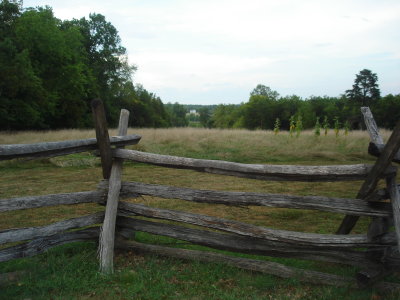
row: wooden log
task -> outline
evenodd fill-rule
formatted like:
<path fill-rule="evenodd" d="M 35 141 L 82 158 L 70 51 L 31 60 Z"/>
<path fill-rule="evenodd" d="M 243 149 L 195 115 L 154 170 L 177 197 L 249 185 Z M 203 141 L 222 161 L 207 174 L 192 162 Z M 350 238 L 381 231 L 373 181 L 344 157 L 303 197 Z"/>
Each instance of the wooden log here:
<path fill-rule="evenodd" d="M 99 235 L 99 227 L 94 227 L 76 231 L 70 232 L 57 234 L 49 237 L 40 238 L 18 245 L 6 248 L 0 250 L 0 262 L 7 261 L 20 258 L 33 256 L 42 253 L 51 248 L 68 243 L 75 242 L 91 240 L 96 240 Z"/>
<path fill-rule="evenodd" d="M 370 142 L 368 150 L 368 153 L 374 156 L 379 157 L 385 147 L 383 139 L 379 133 L 379 130 L 374 119 L 370 110 L 369 107 L 362 107 L 361 110 L 364 116 L 364 118 L 370 137 L 371 142 Z M 394 157 L 392 161 L 400 163 L 400 152 L 397 152 Z"/>
<path fill-rule="evenodd" d="M 371 142 L 369 143 L 368 152 L 369 154 L 375 156 L 375 157 L 379 157 L 381 154 L 385 146 L 385 144 L 376 144 Z M 392 162 L 400 163 L 400 152 L 398 151 L 394 156 L 392 160 Z"/>
<path fill-rule="evenodd" d="M 381 145 L 383 143 L 383 139 L 379 132 L 378 128 L 370 110 L 368 107 L 362 107 L 361 110 L 363 114 L 365 122 L 371 141 L 368 148 L 368 151 L 371 155 L 371 150 L 375 150 L 374 146 L 377 144 Z M 367 236 L 370 241 L 376 241 L 379 237 L 388 232 L 392 218 L 378 217 L 373 217 L 368 229 Z M 373 276 L 369 270 L 368 271 L 364 271 L 357 274 L 357 280 L 359 285 L 364 286 L 369 285 L 373 281 L 377 281 L 380 277 L 375 275 L 375 271 Z M 370 201 L 378 201 L 389 198 L 388 192 L 386 189 L 376 190 L 373 192 L 366 195 L 365 200 Z M 372 251 L 371 258 L 382 260 L 385 255 L 386 250 L 384 251 Z M 353 217 L 347 217 L 349 223 L 355 224 L 356 220 L 357 220 L 353 213 Z M 384 147 L 383 144 L 381 149 L 382 151 Z M 374 267 L 373 270 L 377 270 Z"/>
<path fill-rule="evenodd" d="M 99 245 L 100 272 L 104 273 L 113 273 L 114 242 L 115 226 L 118 204 L 119 196 L 121 185 L 122 166 L 123 162 L 121 159 L 116 159 L 113 163 L 110 176 L 106 208 L 104 220 L 100 236 Z M 126 134 L 128 125 L 129 115 L 129 111 L 123 109 L 121 111 L 119 123 L 118 134 L 121 136 Z"/>
<path fill-rule="evenodd" d="M 208 262 L 222 263 L 244 269 L 263 273 L 285 278 L 295 278 L 300 281 L 316 284 L 323 284 L 339 286 L 354 286 L 355 282 L 353 279 L 335 275 L 328 274 L 320 272 L 300 269 L 286 266 L 278 263 L 245 258 L 235 257 L 221 254 L 202 251 L 184 249 L 172 248 L 155 245 L 145 244 L 129 240 L 118 239 L 116 246 L 119 248 L 158 255 L 171 257 L 188 260 L 194 260 Z"/>
<path fill-rule="evenodd" d="M 128 135 L 127 134 L 129 119 L 130 112 L 129 111 L 125 109 L 121 109 L 119 121 L 118 130 L 118 136 L 122 136 L 121 137 Z M 123 145 L 122 145 L 118 147 L 123 149 Z"/>
<path fill-rule="evenodd" d="M 91 138 L 89 139 L 74 140 L 55 142 L 47 142 L 31 144 L 22 144 L 0 145 L 0 160 L 7 160 L 17 158 L 41 158 L 58 156 L 94 150 L 98 148 L 96 138 Z M 124 146 L 137 144 L 140 140 L 141 136 L 135 134 L 122 137 L 120 136 L 114 136 L 110 138 L 110 142 L 111 146 Z"/>
<path fill-rule="evenodd" d="M 118 233 L 124 233 L 124 236 L 130 236 L 132 231 L 140 231 L 169 237 L 217 249 L 243 253 L 252 254 L 263 255 L 275 257 L 286 257 L 309 260 L 329 262 L 362 267 L 376 268 L 380 265 L 368 259 L 369 253 L 362 251 L 358 251 L 346 249 L 318 249 L 302 247 L 286 243 L 272 242 L 260 239 L 228 234 L 224 234 L 174 225 L 119 216 L 117 219 Z"/>
<path fill-rule="evenodd" d="M 394 225 L 397 239 L 397 244 L 400 252 L 400 193 L 397 187 L 395 177 L 390 177 L 388 178 L 387 179 L 387 187 L 390 195 L 393 212 Z"/>
<path fill-rule="evenodd" d="M 142 183 L 136 182 L 123 182 L 122 185 L 120 197 L 124 198 L 137 197 L 137 195 L 147 195 L 165 198 L 172 198 L 202 203 L 220 204 L 238 206 L 260 206 L 318 210 L 339 213 L 350 213 L 355 215 L 372 216 L 391 216 L 391 207 L 389 203 L 376 203 L 370 204 L 363 200 L 359 199 L 351 199 L 316 196 L 300 196 L 277 194 L 268 194 L 244 192 L 231 192 L 193 189 Z M 104 181 L 99 184 L 99 188 L 103 190 L 108 186 L 108 182 Z"/>
<path fill-rule="evenodd" d="M 369 134 L 371 142 L 375 143 L 376 144 L 383 144 L 383 139 L 380 134 L 379 131 L 378 127 L 374 119 L 369 107 L 361 107 L 361 111 L 363 115 L 364 119 L 364 123 L 366 124 L 367 130 Z"/>
<path fill-rule="evenodd" d="M 94 99 L 91 103 L 94 121 L 96 133 L 97 145 L 99 149 L 100 154 L 103 173 L 103 178 L 108 179 L 110 178 L 112 163 L 112 155 L 109 138 L 106 118 L 103 104 L 100 99 Z"/>
<path fill-rule="evenodd" d="M 382 153 L 378 158 L 370 173 L 368 175 L 362 186 L 359 191 L 356 198 L 363 199 L 367 198 L 375 189 L 379 180 L 385 173 L 390 165 L 392 160 L 395 155 L 399 150 L 400 146 L 400 122 L 398 122 L 391 135 Z M 357 216 L 347 215 L 342 222 L 337 232 L 339 234 L 348 234 L 352 230 L 356 223 L 359 217 Z"/>
<path fill-rule="evenodd" d="M 246 164 L 223 161 L 188 158 L 148 153 L 132 150 L 120 149 L 113 150 L 114 157 L 120 158 L 167 167 L 189 169 L 206 172 L 243 177 L 270 180 L 315 181 L 329 181 L 356 180 L 365 179 L 370 172 L 373 166 L 365 164 L 350 165 L 310 166 L 278 165 L 254 164 Z M 395 173 L 395 169 L 389 167 L 386 174 L 391 174 Z"/>
<path fill-rule="evenodd" d="M 377 202 L 389 199 L 390 197 L 388 192 L 386 188 L 381 188 L 383 189 L 377 189 L 366 197 L 367 198 L 363 199 L 369 202 Z M 399 188 L 400 188 L 399 184 L 398 187 Z"/>
<path fill-rule="evenodd" d="M 368 239 L 372 242 L 376 240 L 376 239 L 389 231 L 390 225 L 389 218 L 375 217 L 374 217 L 369 225 L 368 231 L 367 234 Z"/>
<path fill-rule="evenodd" d="M 105 197 L 106 195 L 105 191 L 89 191 L 85 192 L 65 193 L 53 194 L 37 196 L 32 196 L 12 198 L 6 199 L 0 199 L 0 212 L 19 210 L 26 209 L 62 205 L 70 205 L 74 204 L 87 203 L 104 202 Z"/>
<path fill-rule="evenodd" d="M 348 248 L 355 247 L 380 246 L 377 244 L 373 244 L 369 242 L 366 235 L 357 234 L 345 236 L 340 236 L 332 234 L 324 234 L 306 233 L 272 229 L 264 227 L 252 225 L 236 221 L 218 218 L 204 215 L 189 213 L 178 211 L 153 208 L 142 205 L 123 202 L 119 202 L 119 210 L 124 213 L 131 213 L 142 216 L 147 217 L 174 221 L 206 227 L 250 237 L 261 238 L 269 241 L 284 242 L 300 246 L 309 246 L 330 248 L 333 247 Z M 393 245 L 396 241 L 391 238 L 390 240 L 384 235 L 379 243 L 383 243 L 384 237 L 386 237 L 386 244 Z"/>
<path fill-rule="evenodd" d="M 100 223 L 103 221 L 104 216 L 104 212 L 100 212 L 91 215 L 70 219 L 61 221 L 45 226 L 25 228 L 13 229 L 4 230 L 0 231 L 0 245 L 7 243 L 28 240 L 43 237 L 50 236 L 64 231 L 76 228 L 84 227 Z"/>

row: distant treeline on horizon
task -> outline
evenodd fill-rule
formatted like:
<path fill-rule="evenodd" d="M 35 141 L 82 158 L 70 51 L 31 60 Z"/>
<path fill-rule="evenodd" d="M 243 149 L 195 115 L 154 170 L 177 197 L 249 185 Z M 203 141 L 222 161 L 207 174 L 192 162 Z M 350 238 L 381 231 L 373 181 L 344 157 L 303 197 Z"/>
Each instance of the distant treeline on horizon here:
<path fill-rule="evenodd" d="M 274 130 L 278 118 L 281 130 L 289 130 L 290 126 L 290 120 L 297 120 L 300 118 L 304 129 L 309 129 L 314 127 L 317 122 L 322 123 L 326 118 L 330 128 L 334 128 L 334 122 L 338 120 L 340 128 L 343 128 L 347 122 L 349 129 L 361 129 L 363 125 L 362 116 L 360 109 L 362 104 L 352 101 L 344 95 L 340 97 L 323 97 L 315 96 L 305 99 L 295 96 L 280 97 L 276 99 L 261 95 L 251 95 L 248 102 L 236 105 L 232 104 L 207 105 L 203 107 L 196 108 L 197 115 L 186 115 L 190 122 L 198 123 L 200 127 L 217 128 L 236 128 L 257 129 Z M 396 95 L 389 94 L 374 101 L 368 105 L 370 108 L 379 127 L 392 129 L 400 119 L 400 94 Z M 188 112 L 194 106 L 187 106 Z"/>
<path fill-rule="evenodd" d="M 0 130 L 11 130 L 77 128 L 93 127 L 90 105 L 92 98 L 102 98 L 110 127 L 117 127 L 120 109 L 125 108 L 132 112 L 129 122 L 129 127 L 176 127 L 191 126 L 225 128 L 274 129 L 278 118 L 281 129 L 289 129 L 290 118 L 301 119 L 304 128 L 313 128 L 317 120 L 327 119 L 333 126 L 333 119 L 342 124 L 349 124 L 353 128 L 359 128 L 361 121 L 360 105 L 370 106 L 379 127 L 393 128 L 400 117 L 400 94 L 380 96 L 376 74 L 364 69 L 357 76 L 352 88 L 339 97 L 312 97 L 303 99 L 295 95 L 282 97 L 268 87 L 260 84 L 251 91 L 248 101 L 237 105 L 231 104 L 209 105 L 182 105 L 178 103 L 170 103 L 164 104 L 160 98 L 132 80 L 136 67 L 128 64 L 126 49 L 122 45 L 117 29 L 100 14 L 90 14 L 89 18 L 85 18 L 62 21 L 54 17 L 51 7 L 23 9 L 20 2 L 3 0 L 0 4 Z M 194 109 L 197 114 L 190 114 Z"/>

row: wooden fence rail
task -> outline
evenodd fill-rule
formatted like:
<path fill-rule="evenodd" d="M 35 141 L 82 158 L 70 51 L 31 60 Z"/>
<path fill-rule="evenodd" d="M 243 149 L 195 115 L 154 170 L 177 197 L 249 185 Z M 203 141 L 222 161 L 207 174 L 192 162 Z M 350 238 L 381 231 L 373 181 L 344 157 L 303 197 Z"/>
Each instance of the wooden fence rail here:
<path fill-rule="evenodd" d="M 375 191 L 379 180 L 383 177 L 387 178 L 388 177 L 394 178 L 396 174 L 387 175 L 387 169 L 391 167 L 391 163 L 395 156 L 398 152 L 400 147 L 400 120 L 395 127 L 388 141 L 362 185 L 358 193 L 356 198 L 365 199 Z M 346 215 L 341 224 L 337 232 L 339 234 L 348 234 L 354 227 L 359 217 L 352 215 Z M 377 127 L 374 119 L 370 120 L 372 115 L 368 114 L 369 108 L 366 110 L 362 110 L 364 114 L 364 118 L 369 121 L 365 122 L 370 127 L 368 127 L 370 135 L 372 141 L 380 141 Z M 400 237 L 400 227 L 394 227 L 398 234 Z M 397 216 L 398 211 L 394 210 L 395 218 L 400 219 L 400 216 Z M 400 241 L 399 243 L 399 251 L 400 249 Z"/>
<path fill-rule="evenodd" d="M 373 156 L 378 157 L 382 154 L 383 149 L 385 148 L 386 144 L 376 144 L 372 142 L 370 142 L 368 149 L 368 153 Z M 400 152 L 397 152 L 394 156 L 392 160 L 392 162 L 400 163 Z"/>
<path fill-rule="evenodd" d="M 67 230 L 79 228 L 101 223 L 104 219 L 104 215 L 103 211 L 98 213 L 86 216 L 74 218 L 57 222 L 46 226 L 24 228 L 4 230 L 0 231 L 0 244 L 15 242 L 34 239 L 40 237 L 45 237 L 53 235 Z"/>
<path fill-rule="evenodd" d="M 76 231 L 60 233 L 46 237 L 41 237 L 25 243 L 0 250 L 0 262 L 9 261 L 9 260 L 33 256 L 42 253 L 51 248 L 61 245 L 74 242 L 86 241 L 91 240 L 98 240 L 99 234 L 99 227 L 97 226 Z"/>
<path fill-rule="evenodd" d="M 191 169 L 204 172 L 242 177 L 265 180 L 294 181 L 334 181 L 357 180 L 365 179 L 374 165 L 363 164 L 347 165 L 311 166 L 281 165 L 253 164 L 246 164 L 223 161 L 188 158 L 148 153 L 133 150 L 115 149 L 113 153 L 114 158 L 119 158 L 156 165 L 173 168 Z M 381 176 L 388 176 L 396 173 L 397 168 L 389 166 Z"/>
<path fill-rule="evenodd" d="M 307 233 L 266 228 L 236 221 L 204 215 L 172 210 L 162 209 L 150 207 L 140 204 L 136 204 L 125 202 L 119 202 L 119 210 L 124 213 L 152 218 L 174 221 L 194 225 L 220 230 L 225 232 L 238 234 L 244 236 L 264 239 L 273 242 L 282 242 L 302 246 L 312 246 L 318 248 L 332 248 L 336 247 L 345 248 L 373 247 L 375 246 L 380 247 L 383 245 L 396 245 L 396 237 L 392 234 L 388 233 L 383 235 L 379 244 L 374 243 L 368 239 L 367 235 L 360 234 L 344 235 Z"/>
<path fill-rule="evenodd" d="M 0 212 L 19 210 L 26 209 L 62 205 L 69 205 L 85 203 L 94 203 L 98 202 L 100 203 L 105 201 L 105 191 L 88 191 L 86 192 L 64 193 L 35 196 L 17 197 L 18 198 L 0 199 Z"/>
<path fill-rule="evenodd" d="M 387 144 L 383 146 L 383 142 L 376 127 L 370 132 L 373 145 L 370 152 L 379 157 L 376 165 L 307 166 L 248 164 L 171 156 L 121 149 L 125 145 L 137 144 L 141 137 L 137 135 L 124 136 L 127 130 L 128 111 L 122 111 L 118 135 L 109 139 L 102 103 L 98 99 L 92 102 L 97 132 L 97 139 L 93 139 L 24 145 L 0 145 L 0 160 L 27 157 L 48 157 L 99 149 L 102 159 L 103 177 L 107 179 L 100 182 L 96 191 L 21 197 L 0 200 L 0 212 L 68 204 L 91 203 L 106 204 L 106 211 L 62 221 L 44 226 L 4 230 L 0 231 L 0 244 L 22 242 L 24 243 L 0 250 L 0 261 L 36 255 L 54 246 L 76 241 L 99 240 L 100 270 L 106 273 L 113 272 L 114 235 L 117 234 L 116 247 L 187 259 L 218 262 L 288 278 L 295 277 L 302 281 L 343 286 L 368 286 L 380 280 L 392 271 L 400 269 L 400 192 L 395 180 L 397 168 L 389 164 L 398 160 L 400 143 L 400 125 L 397 126 Z M 220 191 L 193 189 L 135 182 L 121 182 L 122 164 L 124 159 L 172 168 L 187 169 L 218 174 L 265 180 L 298 181 L 332 181 L 365 180 L 356 199 L 316 196 L 303 196 L 263 193 Z M 339 231 L 348 232 L 360 216 L 372 217 L 368 233 L 345 235 L 306 233 L 268 228 L 216 217 L 173 210 L 162 209 L 120 201 L 119 199 L 138 197 L 142 195 L 204 203 L 238 206 L 258 206 L 317 210 L 345 214 L 345 218 Z M 276 257 L 286 257 L 343 264 L 361 268 L 355 279 L 318 272 L 296 269 L 281 264 L 200 251 L 171 248 L 154 245 L 148 245 L 125 239 L 133 236 L 136 231 L 165 236 L 190 243 L 228 251 Z M 376 189 L 377 183 L 382 177 L 388 181 L 385 189 Z M 394 287 L 391 283 L 377 283 L 382 287 Z M 395 232 L 389 232 L 389 226 L 394 223 Z M 364 108 L 363 113 L 369 118 L 370 111 Z M 374 126 L 374 120 L 368 119 L 368 126 Z"/>
<path fill-rule="evenodd" d="M 379 267 L 379 263 L 370 259 L 370 250 L 361 251 L 344 248 L 327 249 L 329 248 L 319 248 L 295 245 L 283 242 L 273 242 L 263 239 L 223 233 L 185 227 L 183 226 L 163 223 L 127 217 L 121 213 L 117 221 L 118 229 L 118 234 L 129 237 L 132 231 L 140 231 L 169 237 L 199 245 L 205 246 L 217 249 L 243 253 L 277 257 L 285 257 L 336 263 L 361 267 Z"/>
<path fill-rule="evenodd" d="M 348 277 L 307 270 L 286 266 L 278 263 L 253 259 L 235 257 L 216 253 L 195 250 L 181 249 L 167 247 L 156 245 L 145 244 L 130 240 L 120 240 L 117 241 L 118 248 L 134 251 L 188 260 L 194 260 L 206 262 L 213 262 L 222 263 L 247 270 L 259 272 L 285 278 L 295 278 L 301 282 L 305 282 L 320 285 L 320 284 L 356 288 L 362 286 L 358 280 Z M 384 282 L 378 282 L 373 286 L 378 289 L 387 290 L 399 289 L 399 285 L 394 283 Z"/>
<path fill-rule="evenodd" d="M 304 209 L 316 210 L 357 215 L 361 216 L 392 217 L 392 208 L 389 203 L 377 202 L 370 204 L 364 200 L 358 199 L 341 198 L 318 196 L 302 196 L 279 194 L 256 193 L 248 192 L 232 192 L 194 189 L 152 184 L 148 184 L 137 182 L 122 182 L 120 198 L 133 198 L 142 195 L 146 195 L 170 199 L 171 198 L 201 203 L 218 204 L 222 204 L 232 206 L 259 206 L 285 208 Z M 104 181 L 99 184 L 99 188 L 104 190 L 104 194 L 108 186 L 108 182 Z"/>
<path fill-rule="evenodd" d="M 34 157 L 38 158 L 59 156 L 64 155 L 88 151 L 94 150 L 98 149 L 96 138 L 89 138 L 91 139 L 74 140 L 55 142 L 48 142 L 32 144 L 22 144 L 4 145 L 0 145 L 0 160 L 7 160 L 17 158 Z M 121 136 L 115 136 L 110 138 L 110 144 L 113 146 L 124 146 L 137 144 L 140 140 L 141 136 L 134 134 L 135 135 Z"/>
<path fill-rule="evenodd" d="M 356 287 L 356 282 L 350 278 L 348 278 L 316 271 L 310 271 L 286 266 L 278 263 L 258 260 L 254 259 L 241 258 L 215 253 L 194 250 L 171 248 L 162 246 L 145 244 L 133 241 L 119 240 L 117 244 L 117 247 L 125 249 L 164 256 L 173 257 L 181 259 L 202 261 L 207 262 L 213 262 L 222 263 L 240 268 L 264 273 L 286 278 L 295 278 L 303 282 L 307 282 L 317 284 L 324 284 L 338 286 L 348 286 L 352 284 Z"/>

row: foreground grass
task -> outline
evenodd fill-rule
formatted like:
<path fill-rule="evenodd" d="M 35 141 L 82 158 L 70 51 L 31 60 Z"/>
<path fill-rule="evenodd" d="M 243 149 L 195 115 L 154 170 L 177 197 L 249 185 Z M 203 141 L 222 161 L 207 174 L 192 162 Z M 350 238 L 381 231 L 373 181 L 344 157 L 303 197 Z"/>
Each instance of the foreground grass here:
<path fill-rule="evenodd" d="M 76 243 L 58 247 L 42 255 L 0 264 L 0 273 L 25 269 L 25 274 L 20 280 L 1 289 L 0 295 L 1 299 L 163 299 L 383 299 L 397 299 L 395 295 L 382 295 L 373 290 L 358 291 L 341 288 L 300 284 L 294 280 L 284 280 L 271 276 L 253 273 L 222 265 L 182 261 L 119 251 L 116 256 L 116 273 L 111 276 L 103 276 L 98 273 L 95 243 Z M 142 141 L 134 148 L 150 152 L 191 157 L 218 159 L 249 163 L 310 164 L 333 164 L 374 162 L 373 158 L 367 155 L 368 136 L 364 133 L 356 132 L 337 138 L 332 134 L 316 138 L 311 132 L 305 132 L 299 138 L 291 137 L 285 132 L 278 135 L 264 131 L 181 129 L 130 129 L 129 133 L 137 133 L 143 136 Z M 87 153 L 42 160 L 0 162 L 0 198 L 66 192 L 92 190 L 102 177 L 98 159 Z M 348 197 L 354 197 L 362 182 L 325 183 L 270 182 L 207 174 L 186 170 L 176 170 L 125 162 L 123 180 L 136 181 L 204 189 L 226 190 Z M 183 210 L 226 218 L 274 228 L 321 233 L 334 233 L 343 215 L 312 211 L 255 207 L 241 208 L 191 203 L 177 200 L 142 197 L 130 201 L 163 208 Z M 91 203 L 82 205 L 35 209 L 1 214 L 0 229 L 16 227 L 38 226 L 104 209 Z M 94 131 L 76 131 L 6 133 L 0 134 L 0 143 L 24 143 L 93 137 Z M 285 259 L 272 259 L 292 266 L 352 276 L 356 270 L 331 264 Z M 180 241 L 139 233 L 136 238 L 141 241 L 195 249 L 204 249 L 204 247 L 192 246 Z M 358 233 L 365 232 L 369 219 L 364 217 L 353 232 Z M 399 278 L 395 276 L 389 279 L 399 283 Z"/>
<path fill-rule="evenodd" d="M 345 288 L 310 286 L 302 284 L 295 280 L 284 280 L 271 276 L 253 273 L 220 264 L 208 264 L 196 262 L 189 262 L 147 255 L 143 256 L 134 253 L 117 251 L 115 263 L 115 274 L 110 276 L 103 276 L 97 272 L 96 247 L 95 243 L 77 243 L 59 247 L 37 257 L 19 260 L 17 268 L 30 271 L 17 284 L 3 288 L 0 294 L 0 299 L 350 299 L 381 299 L 378 293 L 369 290 L 353 292 Z M 397 299 L 388 295 L 388 299 Z"/>

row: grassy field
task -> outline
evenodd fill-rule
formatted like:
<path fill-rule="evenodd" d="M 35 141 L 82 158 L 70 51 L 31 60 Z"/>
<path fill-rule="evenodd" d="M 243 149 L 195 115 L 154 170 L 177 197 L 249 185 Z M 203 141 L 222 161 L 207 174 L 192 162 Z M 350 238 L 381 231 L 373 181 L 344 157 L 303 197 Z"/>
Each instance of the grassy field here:
<path fill-rule="evenodd" d="M 284 280 L 271 276 L 249 272 L 222 265 L 183 261 L 127 252 L 116 252 L 116 273 L 111 276 L 103 276 L 98 273 L 95 243 L 76 243 L 55 248 L 42 255 L 0 264 L 0 273 L 25 269 L 25 274 L 20 280 L 1 288 L 0 299 L 227 299 L 398 299 L 398 295 L 383 294 L 375 290 L 358 290 L 301 284 L 295 280 Z M 127 147 L 155 153 L 250 163 L 315 165 L 373 163 L 375 159 L 367 154 L 369 138 L 365 132 L 350 132 L 348 136 L 340 135 L 337 139 L 332 131 L 326 136 L 315 137 L 311 131 L 302 133 L 299 137 L 290 137 L 286 131 L 277 135 L 264 131 L 228 130 L 185 128 L 181 129 L 129 129 L 128 134 L 136 133 L 143 136 L 139 145 Z M 0 162 L 0 198 L 67 192 L 93 190 L 101 178 L 101 171 L 98 159 L 89 153 L 84 153 L 48 159 L 10 161 Z M 354 197 L 362 182 L 319 183 L 271 182 L 200 173 L 187 170 L 177 170 L 126 162 L 124 166 L 123 180 L 136 181 L 202 189 L 261 192 L 346 197 Z M 160 199 L 153 197 L 141 197 L 130 201 L 163 208 L 182 210 L 226 218 L 274 228 L 319 233 L 334 233 L 344 215 L 312 211 L 258 207 L 240 208 L 192 203 L 170 199 Z M 0 229 L 43 225 L 100 210 L 100 206 L 89 204 L 36 209 L 1 214 Z M 0 144 L 29 143 L 94 137 L 94 130 L 61 130 L 63 131 L 0 133 Z M 271 259 L 291 266 L 353 276 L 356 269 L 330 264 L 288 259 Z M 137 237 L 140 241 L 193 249 L 204 249 L 179 241 L 138 232 Z M 370 220 L 363 217 L 352 232 L 364 233 Z M 395 275 L 386 280 L 400 282 L 400 276 Z M 390 133 L 383 131 L 386 140 Z"/>

